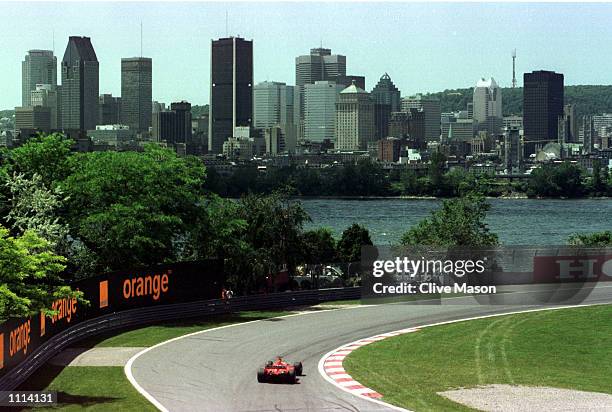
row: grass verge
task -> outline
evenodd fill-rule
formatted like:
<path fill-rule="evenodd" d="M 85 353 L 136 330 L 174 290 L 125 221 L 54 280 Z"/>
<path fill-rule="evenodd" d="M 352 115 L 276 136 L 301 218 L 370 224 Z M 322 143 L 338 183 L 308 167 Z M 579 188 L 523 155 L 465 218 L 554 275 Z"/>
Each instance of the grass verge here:
<path fill-rule="evenodd" d="M 49 408 L 31 408 L 32 411 L 58 410 L 63 411 L 107 411 L 112 410 L 123 411 L 157 411 L 152 405 L 134 389 L 127 379 L 122 367 L 92 367 L 76 366 L 64 367 L 47 364 L 28 379 L 18 390 L 29 391 L 49 390 L 58 392 L 58 404 Z M 199 331 L 232 324 L 276 317 L 293 313 L 288 311 L 249 311 L 234 314 L 210 316 L 185 320 L 167 322 L 159 324 L 125 330 L 95 337 L 86 341 L 77 342 L 76 347 L 148 347 L 172 338 Z"/>
<path fill-rule="evenodd" d="M 546 386 L 607 393 L 612 394 L 612 352 L 609 338 L 612 334 L 612 305 L 587 307 L 537 312 L 503 316 L 433 327 L 370 344 L 350 354 L 344 361 L 344 366 L 351 377 L 384 395 L 384 401 L 416 411 L 465 411 L 471 409 L 439 396 L 437 392 L 463 387 L 472 387 L 489 384 L 518 384 L 530 386 Z"/>

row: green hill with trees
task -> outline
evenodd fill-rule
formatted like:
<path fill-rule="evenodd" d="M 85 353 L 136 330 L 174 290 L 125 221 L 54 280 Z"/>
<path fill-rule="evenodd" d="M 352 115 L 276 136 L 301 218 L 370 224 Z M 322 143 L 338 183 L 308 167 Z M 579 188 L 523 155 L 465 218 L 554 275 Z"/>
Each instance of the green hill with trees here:
<path fill-rule="evenodd" d="M 608 113 L 612 112 L 612 85 L 579 85 L 575 86 L 565 86 L 565 104 L 576 104 L 576 113 L 578 117 L 585 115 Z M 440 99 L 442 112 L 447 112 L 461 110 L 465 110 L 468 102 L 472 101 L 473 88 L 465 88 L 461 89 L 449 89 L 442 92 L 430 93 L 426 96 L 433 96 Z M 503 104 L 503 112 L 505 116 L 515 114 L 521 115 L 522 111 L 522 99 L 523 97 L 522 88 L 502 88 Z"/>

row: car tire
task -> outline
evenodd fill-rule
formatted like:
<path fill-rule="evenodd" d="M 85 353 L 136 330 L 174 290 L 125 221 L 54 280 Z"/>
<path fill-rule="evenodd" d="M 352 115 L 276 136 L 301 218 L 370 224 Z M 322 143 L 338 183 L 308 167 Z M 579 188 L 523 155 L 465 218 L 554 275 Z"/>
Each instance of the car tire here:
<path fill-rule="evenodd" d="M 266 367 L 268 367 L 273 365 L 273 361 L 269 360 L 271 361 L 267 361 L 266 363 Z"/>
<path fill-rule="evenodd" d="M 260 368 L 257 373 L 257 379 L 259 383 L 262 383 L 266 381 L 265 369 L 264 368 Z"/>
<path fill-rule="evenodd" d="M 295 384 L 296 382 L 296 376 L 295 369 L 294 371 L 290 371 L 288 374 L 288 382 L 291 384 Z"/>
<path fill-rule="evenodd" d="M 301 376 L 303 371 L 303 369 L 302 362 L 298 362 L 294 363 L 295 372 L 296 376 Z"/>

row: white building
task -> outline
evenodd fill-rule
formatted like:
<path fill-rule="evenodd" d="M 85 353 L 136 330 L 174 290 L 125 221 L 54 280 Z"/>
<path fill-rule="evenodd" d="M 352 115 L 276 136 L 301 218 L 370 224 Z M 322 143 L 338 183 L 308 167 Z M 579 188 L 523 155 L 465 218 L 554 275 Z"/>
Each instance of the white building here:
<path fill-rule="evenodd" d="M 321 142 L 327 139 L 333 140 L 335 135 L 334 131 L 336 118 L 336 104 L 339 94 L 344 88 L 343 86 L 331 81 L 317 81 L 313 84 L 305 84 L 304 89 L 305 110 L 304 117 L 304 139 L 316 142 Z"/>
<path fill-rule="evenodd" d="M 477 130 L 486 130 L 488 134 L 493 136 L 499 134 L 503 123 L 502 102 L 502 94 L 501 89 L 492 77 L 487 80 L 481 78 L 477 83 L 473 93 L 473 118 L 477 125 Z"/>
<path fill-rule="evenodd" d="M 342 91 L 336 104 L 335 149 L 344 150 L 366 150 L 369 143 L 374 141 L 375 137 L 374 108 L 374 102 L 371 98 L 369 93 L 358 87 L 354 83 Z"/>
<path fill-rule="evenodd" d="M 265 129 L 272 128 L 277 126 L 281 128 L 288 144 L 286 148 L 290 153 L 295 151 L 296 132 L 296 127 L 294 123 L 294 86 L 289 86 L 284 83 L 278 82 L 270 82 L 266 81 L 255 85 L 253 93 L 254 107 L 254 127 L 261 129 Z"/>

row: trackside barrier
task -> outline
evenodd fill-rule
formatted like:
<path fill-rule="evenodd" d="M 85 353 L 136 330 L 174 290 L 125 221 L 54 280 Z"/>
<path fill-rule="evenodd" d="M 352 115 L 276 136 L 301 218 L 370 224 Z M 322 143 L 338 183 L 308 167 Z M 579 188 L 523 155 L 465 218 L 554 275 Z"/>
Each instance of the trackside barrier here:
<path fill-rule="evenodd" d="M 217 299 L 199 301 L 186 303 L 164 304 L 133 309 L 127 309 L 81 321 L 54 335 L 33 349 L 20 363 L 9 370 L 0 378 L 0 391 L 14 390 L 38 369 L 65 348 L 81 340 L 100 334 L 119 329 L 169 320 L 197 317 L 210 314 L 219 314 L 250 310 L 278 309 L 296 306 L 317 304 L 324 301 L 357 299 L 361 298 L 361 290 L 358 286 L 349 288 L 341 288 L 275 293 L 260 295 L 234 297 L 228 301 Z"/>

